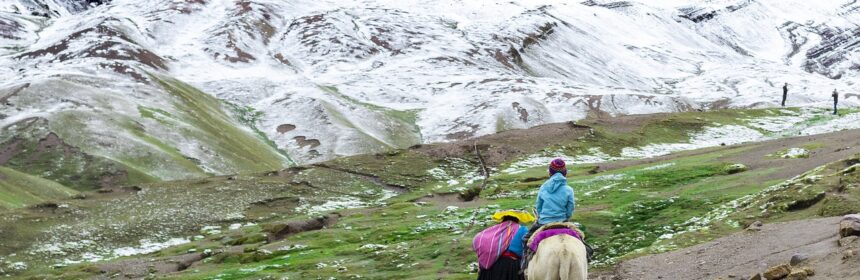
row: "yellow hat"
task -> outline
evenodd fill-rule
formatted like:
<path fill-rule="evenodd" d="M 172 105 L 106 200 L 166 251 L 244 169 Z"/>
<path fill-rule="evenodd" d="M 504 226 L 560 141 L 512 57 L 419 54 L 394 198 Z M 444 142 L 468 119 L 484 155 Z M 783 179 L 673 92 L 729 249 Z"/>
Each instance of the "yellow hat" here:
<path fill-rule="evenodd" d="M 522 223 L 530 223 L 535 221 L 535 217 L 529 213 L 521 211 L 515 210 L 505 210 L 494 213 L 492 217 L 495 221 L 500 221 L 506 216 L 511 216 L 516 218 Z"/>

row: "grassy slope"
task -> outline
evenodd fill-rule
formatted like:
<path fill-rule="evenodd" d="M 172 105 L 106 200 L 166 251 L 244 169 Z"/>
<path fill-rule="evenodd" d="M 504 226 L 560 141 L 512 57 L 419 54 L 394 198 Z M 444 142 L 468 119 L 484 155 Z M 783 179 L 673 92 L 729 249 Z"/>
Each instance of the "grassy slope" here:
<path fill-rule="evenodd" d="M 153 257 L 177 255 L 192 249 L 212 249 L 216 254 L 191 268 L 168 278 L 187 279 L 234 279 L 288 276 L 293 279 L 346 278 L 473 279 L 468 264 L 475 261 L 470 248 L 471 236 L 491 222 L 487 218 L 495 209 L 532 207 L 535 190 L 547 176 L 543 167 L 532 168 L 516 174 L 495 173 L 481 195 L 483 202 L 470 205 L 440 200 L 417 204 L 414 199 L 429 193 L 438 193 L 467 188 L 462 179 L 478 169 L 474 159 L 465 153 L 459 158 L 434 158 L 413 150 L 342 158 L 325 164 L 377 177 L 384 183 L 404 186 L 412 192 L 391 199 L 386 207 L 340 211 L 343 216 L 335 225 L 323 230 L 301 233 L 273 243 L 258 240 L 237 251 L 224 246 L 234 237 L 259 235 L 268 224 L 300 218 L 304 215 L 279 215 L 269 219 L 258 220 L 259 225 L 209 236 L 205 239 L 155 253 Z M 725 168 L 732 163 L 720 159 L 746 152 L 748 147 L 731 147 L 661 162 L 647 163 L 590 175 L 591 166 L 575 166 L 568 179 L 577 192 L 577 209 L 574 220 L 583 224 L 589 241 L 598 251 L 596 267 L 604 267 L 624 258 L 686 246 L 739 230 L 745 224 L 756 218 L 767 221 L 796 219 L 819 215 L 833 215 L 855 211 L 860 194 L 853 187 L 842 190 L 840 195 L 828 197 L 811 207 L 797 209 L 787 206 L 834 187 L 834 172 L 852 162 L 840 162 L 818 171 L 826 176 L 797 186 L 806 190 L 789 189 L 761 194 L 760 204 L 771 202 L 773 211 L 761 212 L 759 205 L 751 201 L 744 210 L 724 216 L 719 222 L 702 227 L 699 218 L 711 217 L 736 200 L 755 196 L 779 181 L 764 182 L 756 179 L 779 170 L 764 168 L 732 174 Z M 621 147 L 673 141 L 712 123 L 743 123 L 739 119 L 780 114 L 773 110 L 727 111 L 657 116 L 625 133 L 619 132 L 617 127 L 597 121 L 588 122 L 598 133 L 582 139 L 564 139 L 551 149 L 585 149 L 599 145 L 606 151 L 618 151 Z M 315 169 L 315 173 L 305 173 L 306 179 L 315 178 L 319 185 L 337 185 L 361 179 L 353 176 L 347 178 L 329 177 L 332 171 Z M 41 276 L 81 273 L 88 266 L 74 266 Z M 857 185 L 859 173 L 849 173 L 846 183 Z M 367 244 L 385 245 L 374 249 L 361 246 Z M 448 179 L 459 179 L 461 184 L 450 184 Z"/>
<path fill-rule="evenodd" d="M 613 119 L 607 120 L 585 120 L 578 122 L 578 124 L 591 126 L 595 128 L 591 139 L 572 143 L 564 146 L 561 150 L 566 151 L 570 154 L 578 154 L 587 153 L 588 149 L 597 147 L 607 154 L 615 156 L 619 155 L 623 147 L 640 147 L 648 144 L 663 143 L 675 143 L 684 141 L 689 138 L 689 134 L 701 131 L 706 127 L 718 124 L 725 125 L 742 124 L 751 119 L 766 117 L 777 117 L 787 114 L 778 110 L 772 109 L 737 110 L 726 109 L 704 112 L 684 112 L 669 114 L 658 114 L 642 123 L 633 125 L 625 124 L 616 124 L 617 120 Z"/>
<path fill-rule="evenodd" d="M 358 212 L 344 211 L 345 217 L 333 228 L 300 234 L 272 244 L 259 243 L 250 250 L 211 260 L 206 264 L 172 277 L 178 279 L 233 279 L 258 278 L 265 275 L 305 279 L 320 277 L 340 277 L 431 279 L 473 279 L 467 265 L 475 260 L 469 248 L 472 235 L 489 223 L 486 218 L 494 209 L 530 207 L 532 196 L 514 195 L 487 202 L 484 207 L 470 207 L 458 209 L 445 209 L 445 204 L 427 205 L 405 202 L 394 203 L 387 207 Z M 762 215 L 759 204 L 752 204 L 706 230 L 694 231 L 670 239 L 658 240 L 663 234 L 684 230 L 694 224 L 688 223 L 692 218 L 706 216 L 729 201 L 749 195 L 755 197 L 768 183 L 754 185 L 736 184 L 738 180 L 760 176 L 754 172 L 727 175 L 723 163 L 713 161 L 720 154 L 711 154 L 693 158 L 676 160 L 674 166 L 644 171 L 645 166 L 632 167 L 608 173 L 633 177 L 622 181 L 629 188 L 595 192 L 588 196 L 584 194 L 603 187 L 595 177 L 609 174 L 593 175 L 576 174 L 571 179 L 581 197 L 574 219 L 584 225 L 590 242 L 598 247 L 599 263 L 609 264 L 616 258 L 629 258 L 643 253 L 657 252 L 690 245 L 740 230 L 743 225 L 753 220 L 776 221 L 798 219 L 821 215 L 836 215 L 859 211 L 857 202 L 860 196 L 855 187 L 812 207 L 789 211 L 787 205 L 808 199 L 821 191 L 833 190 L 835 177 L 827 177 L 814 184 L 802 184 L 775 194 L 763 195 L 763 202 L 773 202 L 772 211 Z M 538 184 L 517 185 L 515 180 L 496 188 L 495 196 L 507 192 L 514 193 L 521 188 L 532 189 Z M 847 162 L 837 162 L 816 173 L 831 174 L 843 169 Z M 841 182 L 856 185 L 860 180 L 860 172 L 855 172 Z M 380 244 L 388 247 L 378 249 L 362 248 L 366 244 Z M 543 170 L 532 170 L 532 175 L 540 174 Z M 807 191 L 797 192 L 803 186 L 808 186 Z M 303 245 L 291 250 L 278 250 Z M 218 245 L 209 248 L 218 249 Z"/>
<path fill-rule="evenodd" d="M 77 193 L 77 192 L 58 183 L 13 170 L 5 167 L 0 167 L 0 210 L 5 209 L 24 207 L 48 201 L 66 198 Z"/>
<path fill-rule="evenodd" d="M 156 78 L 159 84 L 179 100 L 174 104 L 184 115 L 182 119 L 193 125 L 195 129 L 185 131 L 189 137 L 209 142 L 219 155 L 227 160 L 231 165 L 242 173 L 255 172 L 278 169 L 284 167 L 288 159 L 284 158 L 278 150 L 267 144 L 256 136 L 238 127 L 235 120 L 225 111 L 220 101 L 180 81 L 167 78 Z"/>
<path fill-rule="evenodd" d="M 480 207 L 447 208 L 445 203 L 417 204 L 409 201 L 395 202 L 388 207 L 356 212 L 347 211 L 335 227 L 326 230 L 303 233 L 273 244 L 258 244 L 260 250 L 239 253 L 232 256 L 212 259 L 211 263 L 175 277 L 182 279 L 199 279 L 206 278 L 237 279 L 267 275 L 287 276 L 302 279 L 320 277 L 348 277 L 360 276 L 373 279 L 387 278 L 432 279 L 472 279 L 474 275 L 469 274 L 468 264 L 475 261 L 469 248 L 472 235 L 489 224 L 487 217 L 494 209 L 530 207 L 533 203 L 533 195 L 524 195 L 516 191 L 534 190 L 541 182 L 521 182 L 527 178 L 540 177 L 545 172 L 540 168 L 521 174 L 494 179 L 490 184 L 495 186 L 484 193 L 485 198 L 496 197 Z M 582 171 L 571 177 L 571 182 L 580 194 L 575 220 L 585 225 L 591 243 L 599 248 L 601 261 L 607 262 L 611 258 L 622 256 L 637 249 L 649 247 L 663 232 L 663 227 L 678 224 L 716 208 L 723 199 L 732 199 L 721 195 L 703 196 L 670 194 L 679 188 L 709 180 L 716 186 L 721 181 L 728 181 L 747 174 L 726 175 L 723 163 L 713 161 L 717 154 L 684 161 L 663 169 L 643 170 L 641 165 L 598 175 L 589 175 Z M 623 184 L 631 186 L 628 191 L 604 191 L 587 196 L 583 193 L 603 188 L 593 178 L 610 174 L 630 176 Z M 756 186 L 740 187 L 737 196 L 757 192 Z M 364 244 L 380 244 L 388 247 L 383 249 L 361 249 Z M 297 244 L 308 246 L 302 249 L 285 251 L 277 249 Z"/>
<path fill-rule="evenodd" d="M 154 178 L 134 169 L 128 167 L 119 162 L 103 157 L 90 154 L 68 144 L 67 139 L 59 132 L 60 136 L 52 136 L 47 131 L 52 128 L 37 125 L 25 127 L 13 133 L 15 135 L 24 136 L 20 152 L 9 159 L 5 166 L 33 176 L 47 179 L 77 190 L 90 190 L 98 188 L 101 179 L 107 176 L 127 177 L 126 183 L 136 183 L 153 181 Z M 81 116 L 73 112 L 61 112 L 56 115 L 61 121 L 57 122 L 57 126 L 79 133 Z M 60 142 L 48 144 L 46 138 L 58 137 Z"/>
<path fill-rule="evenodd" d="M 279 169 L 291 164 L 290 159 L 258 131 L 253 131 L 253 116 L 249 120 L 246 112 L 224 103 L 177 80 L 152 76 L 169 95 L 166 99 L 173 102 L 171 108 L 136 107 L 138 115 L 130 116 L 118 114 L 107 116 L 97 111 L 64 111 L 55 113 L 49 120 L 22 127 L 22 131 L 13 131 L 24 139 L 20 153 L 9 160 L 4 165 L 32 175 L 49 179 L 78 190 L 93 190 L 103 185 L 147 183 L 160 180 L 204 177 L 216 174 L 248 173 Z M 184 139 L 189 145 L 202 146 L 202 151 L 214 157 L 216 162 L 202 162 L 183 152 L 175 141 L 160 137 L 165 131 Z M 63 145 L 44 146 L 41 139 L 50 132 L 56 133 Z M 118 143 L 112 143 L 99 135 L 101 130 L 116 132 Z M 113 177 L 112 183 L 104 183 L 104 177 Z"/>
<path fill-rule="evenodd" d="M 417 111 L 400 111 L 379 106 L 357 100 L 342 93 L 335 87 L 331 86 L 320 86 L 319 88 L 333 97 L 363 109 L 373 118 L 386 125 L 385 135 L 375 136 L 358 126 L 343 115 L 334 104 L 323 102 L 325 108 L 331 116 L 345 127 L 351 128 L 366 136 L 368 145 L 381 145 L 387 148 L 404 148 L 421 142 L 420 128 L 416 125 L 417 119 Z"/>

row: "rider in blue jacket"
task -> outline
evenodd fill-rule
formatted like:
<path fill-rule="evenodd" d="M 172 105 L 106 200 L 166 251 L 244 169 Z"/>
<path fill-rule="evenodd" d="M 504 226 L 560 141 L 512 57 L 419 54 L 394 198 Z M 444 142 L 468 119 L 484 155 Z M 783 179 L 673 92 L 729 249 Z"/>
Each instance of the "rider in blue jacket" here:
<path fill-rule="evenodd" d="M 575 206 L 574 194 L 572 188 L 567 185 L 567 181 L 565 175 L 561 172 L 557 172 L 547 181 L 540 188 L 536 203 L 536 209 L 539 216 L 538 224 L 543 225 L 554 222 L 561 222 L 568 221 L 572 216 Z"/>
<path fill-rule="evenodd" d="M 573 214 L 575 207 L 575 200 L 572 188 L 568 186 L 566 176 L 567 172 L 565 162 L 561 159 L 554 159 L 549 166 L 549 171 L 550 177 L 540 188 L 536 201 L 536 208 L 538 215 L 538 222 L 533 225 L 528 234 L 524 237 L 526 241 L 534 231 L 546 224 L 556 222 L 564 222 L 569 220 Z"/>
<path fill-rule="evenodd" d="M 536 201 L 536 210 L 538 214 L 538 221 L 530 228 L 528 232 L 523 238 L 522 243 L 526 249 L 528 240 L 538 229 L 544 225 L 555 222 L 566 222 L 572 217 L 575 207 L 575 199 L 573 189 L 567 183 L 566 175 L 567 175 L 566 163 L 562 159 L 558 158 L 551 162 L 548 169 L 550 177 L 540 188 Z M 524 268 L 526 263 L 523 263 Z"/>

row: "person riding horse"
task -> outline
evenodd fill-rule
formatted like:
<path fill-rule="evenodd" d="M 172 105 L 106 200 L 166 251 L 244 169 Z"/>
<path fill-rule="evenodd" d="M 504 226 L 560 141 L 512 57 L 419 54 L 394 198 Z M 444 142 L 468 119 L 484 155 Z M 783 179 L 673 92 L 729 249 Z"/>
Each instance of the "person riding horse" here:
<path fill-rule="evenodd" d="M 532 254 L 528 247 L 528 241 L 537 230 L 548 224 L 569 222 L 575 210 L 575 198 L 573 190 L 567 183 L 566 177 L 567 173 L 566 163 L 561 158 L 556 158 L 550 162 L 548 169 L 550 178 L 540 187 L 536 201 L 536 209 L 538 220 L 529 230 L 522 240 L 523 245 L 526 249 L 526 259 Z M 582 240 L 587 250 L 587 257 L 590 261 L 593 250 Z M 526 270 L 528 264 L 527 260 L 523 262 L 522 272 Z"/>
<path fill-rule="evenodd" d="M 566 222 L 572 217 L 575 207 L 575 198 L 573 190 L 567 183 L 566 175 L 567 175 L 566 163 L 561 158 L 557 158 L 550 162 L 548 169 L 550 177 L 540 188 L 536 201 L 536 209 L 538 216 L 538 222 L 532 225 L 528 232 L 522 239 L 524 245 L 534 232 L 543 225 L 556 222 Z"/>

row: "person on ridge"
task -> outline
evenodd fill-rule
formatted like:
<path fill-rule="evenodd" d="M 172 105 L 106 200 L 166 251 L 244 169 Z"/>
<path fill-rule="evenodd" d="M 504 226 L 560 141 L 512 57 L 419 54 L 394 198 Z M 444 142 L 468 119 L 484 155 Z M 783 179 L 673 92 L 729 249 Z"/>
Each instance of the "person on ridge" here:
<path fill-rule="evenodd" d="M 540 188 L 536 201 L 536 211 L 538 215 L 538 221 L 530 228 L 528 233 L 523 238 L 523 243 L 526 243 L 533 233 L 542 226 L 554 222 L 566 222 L 572 217 L 575 207 L 575 201 L 573 189 L 567 183 L 566 175 L 567 171 L 565 162 L 562 159 L 558 158 L 551 161 L 548 169 L 550 177 Z"/>
<path fill-rule="evenodd" d="M 835 88 L 832 94 L 833 100 L 833 115 L 837 115 L 838 113 L 837 105 L 838 103 L 838 93 L 836 89 Z"/>
<path fill-rule="evenodd" d="M 781 104 L 782 107 L 785 107 L 785 105 L 787 98 L 788 88 L 788 84 L 787 81 L 783 87 L 782 103 Z"/>
<path fill-rule="evenodd" d="M 520 260 L 523 255 L 523 245 L 520 241 L 527 231 L 526 226 L 519 223 L 531 223 L 536 219 L 530 214 L 525 212 L 513 210 L 506 210 L 495 213 L 492 218 L 499 223 L 484 230 L 477 234 L 473 240 L 473 249 L 476 253 L 478 257 L 479 269 L 478 280 L 524 280 L 524 276 L 519 274 L 520 268 Z"/>

